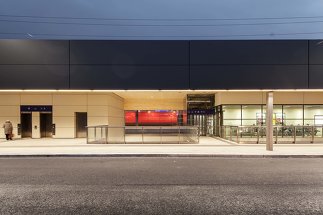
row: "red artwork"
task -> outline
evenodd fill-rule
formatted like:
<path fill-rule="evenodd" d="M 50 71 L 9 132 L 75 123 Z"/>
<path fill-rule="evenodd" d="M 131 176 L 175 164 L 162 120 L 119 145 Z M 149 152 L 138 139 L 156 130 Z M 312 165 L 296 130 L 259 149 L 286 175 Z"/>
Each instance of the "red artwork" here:
<path fill-rule="evenodd" d="M 158 111 L 141 111 L 139 112 L 138 113 L 138 125 L 177 125 L 178 119 L 177 112 L 175 111 L 160 112 Z M 136 122 L 136 112 L 134 111 L 126 111 L 125 113 L 125 117 L 126 125 L 135 124 Z"/>
<path fill-rule="evenodd" d="M 126 125 L 135 125 L 136 123 L 136 111 L 126 111 L 125 114 L 125 121 Z"/>

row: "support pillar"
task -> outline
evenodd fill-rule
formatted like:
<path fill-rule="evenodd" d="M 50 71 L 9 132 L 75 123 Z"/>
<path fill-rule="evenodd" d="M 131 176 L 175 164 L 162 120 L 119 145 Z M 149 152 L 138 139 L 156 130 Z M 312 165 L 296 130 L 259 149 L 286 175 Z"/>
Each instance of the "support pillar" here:
<path fill-rule="evenodd" d="M 273 92 L 267 92 L 266 97 L 266 108 L 267 106 L 266 113 L 266 150 L 269 151 L 273 151 Z"/>

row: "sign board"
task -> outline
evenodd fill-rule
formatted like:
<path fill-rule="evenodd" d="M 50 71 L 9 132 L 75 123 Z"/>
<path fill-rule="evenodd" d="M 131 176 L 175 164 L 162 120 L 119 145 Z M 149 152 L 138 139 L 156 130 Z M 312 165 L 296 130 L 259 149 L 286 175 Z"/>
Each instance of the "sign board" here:
<path fill-rule="evenodd" d="M 21 105 L 20 107 L 20 111 L 23 112 L 52 112 L 52 106 L 44 105 Z"/>

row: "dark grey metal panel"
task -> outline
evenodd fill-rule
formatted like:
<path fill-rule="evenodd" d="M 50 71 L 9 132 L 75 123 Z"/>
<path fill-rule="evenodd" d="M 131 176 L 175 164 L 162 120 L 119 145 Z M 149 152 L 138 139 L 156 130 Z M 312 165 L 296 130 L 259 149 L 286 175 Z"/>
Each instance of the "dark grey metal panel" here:
<path fill-rule="evenodd" d="M 71 41 L 71 64 L 132 64 L 130 65 L 139 64 L 149 65 L 156 64 L 160 64 L 179 65 L 188 64 L 188 41 Z"/>
<path fill-rule="evenodd" d="M 68 65 L 0 65 L 0 88 L 3 89 L 69 89 L 69 82 Z"/>
<path fill-rule="evenodd" d="M 323 89 L 323 65 L 310 65 L 309 68 L 309 88 L 316 88 Z"/>
<path fill-rule="evenodd" d="M 74 89 L 188 89 L 189 78 L 188 75 L 188 66 L 128 66 L 124 65 L 106 66 L 99 65 L 85 66 L 81 66 L 71 65 L 71 88 Z"/>
<path fill-rule="evenodd" d="M 236 65 L 220 65 L 216 66 L 191 66 L 191 75 L 190 80 L 192 89 L 294 89 L 298 88 L 303 89 L 308 88 L 308 70 L 307 65 Z"/>
<path fill-rule="evenodd" d="M 61 41 L 39 40 L 0 40 L 0 64 L 69 64 L 69 48 L 68 41 Z"/>
<path fill-rule="evenodd" d="M 309 41 L 309 63 L 312 64 L 323 64 L 323 40 L 313 40 Z"/>
<path fill-rule="evenodd" d="M 307 51 L 308 45 L 306 40 L 256 40 L 241 40 L 239 41 L 191 41 L 190 52 L 191 50 L 191 64 L 307 64 L 308 60 Z"/>

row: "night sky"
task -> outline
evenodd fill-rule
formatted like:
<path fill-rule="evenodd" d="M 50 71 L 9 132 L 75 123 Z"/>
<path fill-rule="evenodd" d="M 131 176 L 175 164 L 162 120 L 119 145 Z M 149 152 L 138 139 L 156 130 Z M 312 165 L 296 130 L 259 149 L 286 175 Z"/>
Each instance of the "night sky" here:
<path fill-rule="evenodd" d="M 323 0 L 301 0 L 187 0 L 54 0 L 0 0 L 0 38 L 59 39 L 146 39 L 160 39 L 179 40 L 188 39 L 192 40 L 235 39 L 323 39 Z"/>

